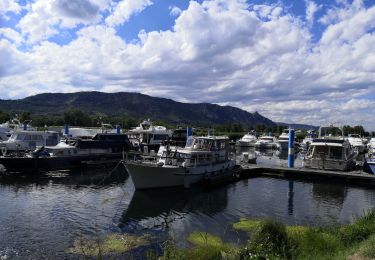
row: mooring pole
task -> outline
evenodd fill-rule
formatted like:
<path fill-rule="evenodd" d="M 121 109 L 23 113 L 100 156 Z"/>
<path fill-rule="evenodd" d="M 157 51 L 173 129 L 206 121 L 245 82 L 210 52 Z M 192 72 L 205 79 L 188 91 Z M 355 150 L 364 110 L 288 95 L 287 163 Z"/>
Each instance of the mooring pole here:
<path fill-rule="evenodd" d="M 186 130 L 186 142 L 188 140 L 189 136 L 193 135 L 192 134 L 192 128 L 187 127 Z"/>
<path fill-rule="evenodd" d="M 294 145 L 295 131 L 293 129 L 289 129 L 289 134 L 288 151 L 288 166 L 289 168 L 293 168 L 294 166 Z"/>
<path fill-rule="evenodd" d="M 68 136 L 69 134 L 69 126 L 70 125 L 66 124 L 64 126 L 64 135 Z"/>

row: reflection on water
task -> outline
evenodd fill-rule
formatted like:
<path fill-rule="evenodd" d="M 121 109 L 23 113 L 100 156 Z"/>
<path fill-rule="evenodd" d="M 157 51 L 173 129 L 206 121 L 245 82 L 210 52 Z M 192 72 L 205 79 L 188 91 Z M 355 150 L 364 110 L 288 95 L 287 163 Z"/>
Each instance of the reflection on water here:
<path fill-rule="evenodd" d="M 192 231 L 206 231 L 222 237 L 225 242 L 237 243 L 244 240 L 243 234 L 233 230 L 231 225 L 242 217 L 276 219 L 288 224 L 315 225 L 324 225 L 332 223 L 348 223 L 375 204 L 375 190 L 338 183 L 308 182 L 267 178 L 257 178 L 243 180 L 209 190 L 198 187 L 189 189 L 177 188 L 143 191 L 135 191 L 131 179 L 122 167 L 110 174 L 110 169 L 103 169 L 81 173 L 68 174 L 64 172 L 56 172 L 32 178 L 21 177 L 9 179 L 0 179 L 0 257 L 17 258 L 70 258 L 67 248 L 71 247 L 76 239 L 83 235 L 93 237 L 115 232 L 128 232 L 135 234 L 151 233 L 155 239 L 176 238 L 180 246 L 189 246 L 185 239 Z M 262 151 L 257 154 L 257 163 L 270 164 L 286 161 L 285 155 L 276 151 Z"/>

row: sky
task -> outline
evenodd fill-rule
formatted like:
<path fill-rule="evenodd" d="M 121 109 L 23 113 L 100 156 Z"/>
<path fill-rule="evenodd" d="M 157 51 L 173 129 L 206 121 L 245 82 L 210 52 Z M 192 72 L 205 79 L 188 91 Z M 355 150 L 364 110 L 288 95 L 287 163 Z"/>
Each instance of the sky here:
<path fill-rule="evenodd" d="M 322 125 L 334 123 L 338 124 L 363 125 L 368 130 L 375 130 L 375 0 L 279 0 L 275 1 L 213 0 L 190 1 L 178 0 L 35 0 L 0 0 L 0 99 L 17 99 L 40 93 L 53 92 L 99 91 L 108 92 L 137 92 L 153 96 L 169 98 L 183 102 L 205 102 L 234 106 L 252 112 L 256 111 L 276 122 Z"/>

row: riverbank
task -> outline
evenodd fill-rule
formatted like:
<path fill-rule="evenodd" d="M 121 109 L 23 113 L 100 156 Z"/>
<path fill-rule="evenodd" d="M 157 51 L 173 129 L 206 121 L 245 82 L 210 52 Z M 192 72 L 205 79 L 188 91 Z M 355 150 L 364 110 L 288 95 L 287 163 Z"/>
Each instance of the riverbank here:
<path fill-rule="evenodd" d="M 249 239 L 245 246 L 237 247 L 223 243 L 220 238 L 206 233 L 198 232 L 192 233 L 189 237 L 189 241 L 195 246 L 191 249 L 187 250 L 179 249 L 172 244 L 165 245 L 161 259 L 375 259 L 375 208 L 356 220 L 353 224 L 338 226 L 317 227 L 295 226 L 287 226 L 281 223 L 269 220 L 263 220 L 243 219 L 232 225 L 236 229 L 249 233 Z"/>
<path fill-rule="evenodd" d="M 221 238 L 205 232 L 195 231 L 188 236 L 188 241 L 194 246 L 189 249 L 182 249 L 177 246 L 175 241 L 171 240 L 162 243 L 161 257 L 159 252 L 148 249 L 145 258 L 152 260 L 160 259 L 164 260 L 185 259 L 216 259 L 230 260 L 239 259 L 355 259 L 375 259 L 375 208 L 357 220 L 352 224 L 336 226 L 317 227 L 299 226 L 289 226 L 270 220 L 242 219 L 238 222 L 233 224 L 233 228 L 239 232 L 246 232 L 250 238 L 243 246 L 237 246 L 223 242 Z M 111 235 L 101 243 L 86 241 L 82 243 L 77 243 L 71 253 L 92 257 L 115 256 L 140 247 L 151 245 L 146 236 L 138 236 L 123 235 Z"/>

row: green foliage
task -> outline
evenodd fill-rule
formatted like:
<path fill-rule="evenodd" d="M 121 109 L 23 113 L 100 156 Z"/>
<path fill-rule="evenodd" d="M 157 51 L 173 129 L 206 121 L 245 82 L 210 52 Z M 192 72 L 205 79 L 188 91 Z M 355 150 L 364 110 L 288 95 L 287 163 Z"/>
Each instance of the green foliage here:
<path fill-rule="evenodd" d="M 344 125 L 346 126 L 343 126 L 344 135 L 353 134 L 358 134 L 362 136 L 365 136 L 365 130 L 363 126 L 359 125 L 353 127 L 349 125 Z"/>
<path fill-rule="evenodd" d="M 104 238 L 103 240 L 98 238 L 96 239 L 89 239 L 82 237 L 75 241 L 73 249 L 72 247 L 68 252 L 81 255 L 88 257 L 95 257 L 100 258 L 104 255 L 109 255 L 123 253 L 135 248 L 149 244 L 149 238 L 146 236 L 135 236 L 124 234 L 113 234 Z"/>
<path fill-rule="evenodd" d="M 20 113 L 19 118 L 19 119 L 21 123 L 27 120 L 31 120 L 31 113 L 28 111 L 24 111 Z"/>
<path fill-rule="evenodd" d="M 245 231 L 248 232 L 254 232 L 255 230 L 260 228 L 263 223 L 264 225 L 264 220 L 258 220 L 242 218 L 241 217 L 240 221 L 233 224 L 233 228 L 239 230 Z"/>
<path fill-rule="evenodd" d="M 356 250 L 358 254 L 364 257 L 370 258 L 371 259 L 375 259 L 375 234 L 371 236 L 368 239 L 362 243 L 361 244 L 357 250 Z"/>
<path fill-rule="evenodd" d="M 86 114 L 80 110 L 76 109 L 72 109 L 74 110 L 68 110 L 64 112 L 64 123 L 73 126 L 92 126 L 93 124 L 93 122 L 91 118 Z"/>
<path fill-rule="evenodd" d="M 11 119 L 9 114 L 0 110 L 0 123 L 2 123 L 10 120 Z"/>
<path fill-rule="evenodd" d="M 268 259 L 289 259 L 294 258 L 295 250 L 295 244 L 291 242 L 288 236 L 285 225 L 281 223 L 277 222 L 269 221 L 265 221 L 254 233 L 251 239 L 246 247 L 241 251 L 240 255 L 242 259 L 259 259 L 263 258 Z"/>
<path fill-rule="evenodd" d="M 373 209 L 365 214 L 364 216 L 360 218 L 353 224 L 341 227 L 339 230 L 339 233 L 342 241 L 347 245 L 349 245 L 353 243 L 360 242 L 368 238 L 370 235 L 375 234 L 375 209 Z"/>

